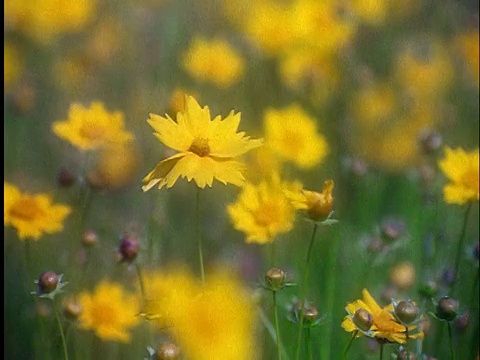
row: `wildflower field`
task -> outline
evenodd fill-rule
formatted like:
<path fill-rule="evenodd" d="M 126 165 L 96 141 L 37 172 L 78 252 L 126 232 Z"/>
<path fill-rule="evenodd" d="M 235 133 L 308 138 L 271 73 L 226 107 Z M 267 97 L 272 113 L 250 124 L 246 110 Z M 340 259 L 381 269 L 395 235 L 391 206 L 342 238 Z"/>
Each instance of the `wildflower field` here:
<path fill-rule="evenodd" d="M 4 358 L 86 360 L 174 359 L 191 360 L 479 359 L 479 3 L 471 0 L 145 0 L 141 1 L 79 0 L 5 0 L 4 13 Z"/>

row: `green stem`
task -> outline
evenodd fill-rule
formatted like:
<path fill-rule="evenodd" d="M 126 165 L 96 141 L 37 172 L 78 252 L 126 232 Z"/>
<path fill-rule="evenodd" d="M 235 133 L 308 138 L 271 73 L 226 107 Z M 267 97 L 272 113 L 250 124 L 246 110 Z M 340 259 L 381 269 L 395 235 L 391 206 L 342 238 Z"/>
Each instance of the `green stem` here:
<path fill-rule="evenodd" d="M 312 235 L 310 240 L 304 272 L 303 279 L 302 287 L 301 302 L 300 317 L 298 334 L 297 341 L 296 360 L 299 360 L 302 334 L 303 330 L 304 314 L 305 301 L 307 286 L 309 270 L 309 266 L 311 254 L 316 233 L 319 224 L 315 223 L 314 224 Z"/>
<path fill-rule="evenodd" d="M 472 207 L 472 201 L 468 202 L 467 207 L 465 211 L 464 219 L 460 235 L 455 262 L 454 273 L 454 280 L 451 287 L 450 292 L 452 294 L 454 293 L 455 285 L 457 284 L 459 276 L 459 268 L 461 257 L 463 250 L 465 238 L 467 223 L 471 207 Z"/>
<path fill-rule="evenodd" d="M 60 319 L 58 309 L 56 304 L 54 300 L 53 299 L 53 304 L 55 316 L 60 333 L 61 336 L 63 349 L 64 355 L 65 360 L 68 360 L 68 353 L 67 348 L 66 341 L 62 325 Z"/>
<path fill-rule="evenodd" d="M 257 310 L 261 321 L 268 333 L 274 342 L 276 339 L 275 330 L 273 325 L 272 325 L 263 311 L 262 308 L 258 307 Z M 282 354 L 283 359 L 289 360 L 289 357 L 281 343 L 280 346 L 280 350 Z"/>
<path fill-rule="evenodd" d="M 383 358 L 384 344 L 383 341 L 380 345 L 380 360 L 383 360 Z"/>
<path fill-rule="evenodd" d="M 450 349 L 451 359 L 454 360 L 455 360 L 455 355 L 453 341 L 453 337 L 451 327 L 451 323 L 449 322 L 447 322 L 448 333 L 449 337 Z"/>
<path fill-rule="evenodd" d="M 358 333 L 358 330 L 355 330 L 353 333 L 351 338 L 344 352 L 344 359 L 346 359 L 347 354 L 350 348 L 353 343 L 353 341 Z"/>
<path fill-rule="evenodd" d="M 135 266 L 140 286 L 141 293 L 143 301 L 145 301 L 146 300 L 145 295 L 145 291 L 143 278 L 140 266 L 135 261 Z"/>
<path fill-rule="evenodd" d="M 279 325 L 278 316 L 277 306 L 276 295 L 276 291 L 272 291 L 273 297 L 273 307 L 275 326 L 276 334 L 276 338 L 277 356 L 278 360 L 281 360 L 280 345 L 281 342 L 280 337 Z"/>
<path fill-rule="evenodd" d="M 307 350 L 307 358 L 310 360 L 314 359 L 313 358 L 312 346 L 311 339 L 311 329 L 307 327 L 305 330 Z"/>
<path fill-rule="evenodd" d="M 200 269 L 202 284 L 205 284 L 205 275 L 203 258 L 202 245 L 202 237 L 200 231 L 200 198 L 200 188 L 197 189 L 196 198 L 196 208 L 195 225 L 195 229 L 197 237 L 198 243 L 198 249 L 199 257 Z"/>
<path fill-rule="evenodd" d="M 271 249 L 271 267 L 275 267 L 276 263 L 276 250 L 275 241 L 272 241 L 270 245 Z"/>

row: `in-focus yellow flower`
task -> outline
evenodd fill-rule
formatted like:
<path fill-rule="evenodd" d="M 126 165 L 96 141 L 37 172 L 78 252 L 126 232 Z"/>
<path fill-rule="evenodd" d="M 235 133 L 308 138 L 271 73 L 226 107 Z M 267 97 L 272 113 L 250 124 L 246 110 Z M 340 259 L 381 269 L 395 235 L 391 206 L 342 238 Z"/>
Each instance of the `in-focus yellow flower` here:
<path fill-rule="evenodd" d="M 221 40 L 213 40 L 209 41 L 197 36 L 193 41 L 190 47 L 185 54 L 183 58 L 183 65 L 190 75 L 197 80 L 211 82 L 221 88 L 227 88 L 240 80 L 244 73 L 245 67 L 245 61 L 240 55 L 228 42 Z"/>
<path fill-rule="evenodd" d="M 134 135 L 124 129 L 124 114 L 119 111 L 111 112 L 106 111 L 102 102 L 93 102 L 89 108 L 85 108 L 83 105 L 75 103 L 70 106 L 68 119 L 54 122 L 52 125 L 52 129 L 55 134 L 61 138 L 68 141 L 82 151 L 96 149 L 111 144 L 118 144 L 128 142 L 134 139 Z"/>
<path fill-rule="evenodd" d="M 125 291 L 120 284 L 103 280 L 98 285 L 93 293 L 83 292 L 78 295 L 78 302 L 83 309 L 82 313 L 78 316 L 78 326 L 83 329 L 88 330 L 93 330 L 100 339 L 106 341 L 117 341 L 125 343 L 130 342 L 131 336 L 129 332 L 139 321 L 138 315 L 139 304 L 138 297 Z"/>
<path fill-rule="evenodd" d="M 154 135 L 165 145 L 180 152 L 158 163 L 156 167 L 143 180 L 143 190 L 147 191 L 157 185 L 160 190 L 164 185 L 168 188 L 172 187 L 180 176 L 190 181 L 194 179 L 198 187 L 203 189 L 207 185 L 211 188 L 214 178 L 225 184 L 229 183 L 239 186 L 243 184 L 244 180 L 243 174 L 244 164 L 233 159 L 253 149 L 262 145 L 262 139 L 251 139 L 242 132 L 237 133 L 240 120 L 240 113 L 234 114 L 233 109 L 223 121 L 219 115 L 212 120 L 208 106 L 202 108 L 192 96 L 186 96 L 185 101 L 185 111 L 178 113 L 176 122 L 167 115 L 163 117 L 152 113 L 148 122 L 155 131 Z"/>
<path fill-rule="evenodd" d="M 460 205 L 470 201 L 479 201 L 479 148 L 472 151 L 466 151 L 461 148 L 453 149 L 445 147 L 445 157 L 439 161 L 439 166 L 442 171 L 451 182 L 444 186 L 443 193 L 445 202 Z"/>
<path fill-rule="evenodd" d="M 370 329 L 374 338 L 380 340 L 401 344 L 406 343 L 406 327 L 397 322 L 393 314 L 394 308 L 392 304 L 388 305 L 387 307 L 381 308 L 366 289 L 362 289 L 363 298 L 347 305 L 346 310 L 349 314 L 344 319 L 341 325 L 346 331 L 351 332 L 359 330 L 353 319 L 353 316 L 357 310 L 362 309 L 366 310 L 372 317 L 373 323 Z M 409 339 L 423 338 L 423 332 L 419 332 L 415 333 L 416 326 L 414 325 L 409 326 Z M 363 334 L 362 330 L 357 332 L 357 338 Z"/>
<path fill-rule="evenodd" d="M 249 360 L 254 358 L 255 344 L 255 306 L 252 298 L 239 279 L 223 269 L 208 274 L 204 285 L 200 283 L 188 272 L 183 272 L 176 270 L 163 276 L 156 275 L 158 280 L 163 277 L 166 283 L 157 282 L 152 288 L 147 281 L 146 286 L 149 296 L 156 296 L 157 301 L 151 309 L 152 312 L 158 311 L 169 326 L 166 328 L 174 337 L 186 358 L 202 360 Z"/>
<path fill-rule="evenodd" d="M 309 169 L 319 164 L 324 158 L 328 151 L 328 146 L 324 136 L 318 133 L 315 121 L 297 104 L 294 104 L 281 110 L 267 109 L 264 116 L 264 122 L 266 142 L 271 149 L 280 157 L 284 160 L 291 161 L 303 169 Z"/>
<path fill-rule="evenodd" d="M 295 209 L 283 190 L 288 189 L 292 191 L 302 188 L 299 183 L 288 184 L 281 182 L 278 176 L 273 176 L 269 179 L 263 180 L 257 185 L 249 183 L 245 184 L 235 203 L 228 205 L 227 210 L 235 228 L 245 233 L 247 243 L 254 243 L 265 244 L 273 241 L 276 235 L 290 231 L 292 229 L 295 217 Z"/>
<path fill-rule="evenodd" d="M 13 85 L 20 75 L 23 69 L 23 60 L 19 53 L 15 47 L 9 44 L 4 43 L 4 90 L 8 89 Z"/>
<path fill-rule="evenodd" d="M 17 229 L 18 237 L 23 240 L 29 239 L 38 240 L 44 234 L 50 234 L 62 231 L 64 227 L 63 222 L 66 217 L 70 214 L 71 208 L 62 204 L 53 204 L 51 196 L 44 194 L 33 194 L 21 193 L 17 187 L 7 182 L 4 182 L 4 226 L 9 225 Z"/>
<path fill-rule="evenodd" d="M 96 0 L 71 0 L 67 2 L 60 0 L 39 0 L 33 1 L 25 0 L 5 1 L 5 18 L 8 19 L 8 26 L 23 32 L 35 40 L 43 42 L 50 42 L 53 38 L 59 34 L 67 32 L 76 32 L 81 30 L 94 15 L 96 4 Z"/>
<path fill-rule="evenodd" d="M 326 219 L 333 209 L 333 197 L 332 195 L 334 184 L 333 180 L 326 180 L 322 192 L 316 192 L 303 189 L 298 192 L 288 192 L 287 194 L 295 208 L 305 210 L 311 219 L 316 220 Z"/>

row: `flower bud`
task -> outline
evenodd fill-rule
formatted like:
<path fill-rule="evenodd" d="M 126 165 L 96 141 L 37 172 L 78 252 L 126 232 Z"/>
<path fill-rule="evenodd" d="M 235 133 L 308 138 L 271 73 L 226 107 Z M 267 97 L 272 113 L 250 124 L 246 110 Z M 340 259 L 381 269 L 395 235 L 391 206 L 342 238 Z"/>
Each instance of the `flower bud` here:
<path fill-rule="evenodd" d="M 305 326 L 309 326 L 314 325 L 317 320 L 319 317 L 319 313 L 316 307 L 312 306 L 310 306 L 304 309 L 304 324 Z"/>
<path fill-rule="evenodd" d="M 378 253 L 384 249 L 385 245 L 383 241 L 379 238 L 377 237 L 373 237 L 370 241 L 367 248 L 368 252 L 373 253 Z"/>
<path fill-rule="evenodd" d="M 468 326 L 470 321 L 469 320 L 470 316 L 468 311 L 466 311 L 464 312 L 454 320 L 454 324 L 457 330 L 464 332 Z"/>
<path fill-rule="evenodd" d="M 83 309 L 82 305 L 80 303 L 73 299 L 66 299 L 64 303 L 63 310 L 65 317 L 71 320 L 76 320 L 81 313 L 82 313 Z"/>
<path fill-rule="evenodd" d="M 136 237 L 127 234 L 123 238 L 120 246 L 119 251 L 121 255 L 121 261 L 126 261 L 130 262 L 134 260 L 139 252 L 139 248 L 140 248 L 138 239 Z"/>
<path fill-rule="evenodd" d="M 59 282 L 59 278 L 57 274 L 56 273 L 51 271 L 48 271 L 43 273 L 40 277 L 38 281 L 38 285 L 41 292 L 45 294 L 48 294 L 56 290 L 57 286 Z"/>
<path fill-rule="evenodd" d="M 418 313 L 418 309 L 413 302 L 409 301 L 400 301 L 397 305 L 395 309 L 395 314 L 398 319 L 399 320 L 405 325 L 409 325 L 413 323 L 417 317 Z"/>
<path fill-rule="evenodd" d="M 447 296 L 443 296 L 438 303 L 436 310 L 436 316 L 440 319 L 448 321 L 450 321 L 454 320 L 457 316 L 459 305 L 458 301 L 451 298 Z"/>
<path fill-rule="evenodd" d="M 371 314 L 366 310 L 362 308 L 356 310 L 354 314 L 352 319 L 354 323 L 359 329 L 363 331 L 367 331 L 372 327 L 373 323 L 373 318 Z"/>
<path fill-rule="evenodd" d="M 155 359 L 160 360 L 173 360 L 178 358 L 180 354 L 180 350 L 175 344 L 171 343 L 164 343 L 157 347 L 156 351 L 155 352 Z"/>
<path fill-rule="evenodd" d="M 443 143 L 443 140 L 441 135 L 437 132 L 432 130 L 432 131 L 425 132 L 425 133 L 421 135 L 420 141 L 422 148 L 423 152 L 428 155 L 433 154 L 439 150 Z"/>
<path fill-rule="evenodd" d="M 386 241 L 390 242 L 397 239 L 405 234 L 406 230 L 406 226 L 404 222 L 402 220 L 396 219 L 388 219 L 382 222 L 381 228 L 382 238 Z"/>
<path fill-rule="evenodd" d="M 65 168 L 61 168 L 57 175 L 57 181 L 60 186 L 63 187 L 67 188 L 71 186 L 75 183 L 76 177 L 75 179 L 75 174 L 69 169 Z"/>
<path fill-rule="evenodd" d="M 268 287 L 273 291 L 277 291 L 283 288 L 284 285 L 286 280 L 286 274 L 283 270 L 276 268 L 271 268 L 266 272 L 265 279 Z"/>
<path fill-rule="evenodd" d="M 98 242 L 98 236 L 96 232 L 92 230 L 86 230 L 83 235 L 82 242 L 84 246 L 89 247 L 96 245 Z"/>

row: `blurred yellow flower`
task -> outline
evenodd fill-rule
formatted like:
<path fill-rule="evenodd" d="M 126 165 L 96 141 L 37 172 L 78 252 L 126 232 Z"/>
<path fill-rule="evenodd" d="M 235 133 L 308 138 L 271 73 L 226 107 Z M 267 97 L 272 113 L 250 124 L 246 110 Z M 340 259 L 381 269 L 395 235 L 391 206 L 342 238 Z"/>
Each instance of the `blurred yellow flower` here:
<path fill-rule="evenodd" d="M 94 15 L 96 4 L 96 0 L 71 0 L 67 2 L 62 0 L 38 0 L 34 1 L 26 0 L 9 0 L 5 2 L 4 10 L 8 26 L 14 29 L 22 31 L 33 39 L 43 42 L 49 42 L 59 34 L 67 32 L 76 32 L 81 30 Z"/>
<path fill-rule="evenodd" d="M 200 37 L 196 37 L 184 55 L 182 64 L 188 73 L 197 80 L 211 82 L 221 88 L 227 88 L 240 80 L 244 73 L 245 69 L 245 61 L 241 56 L 228 42 L 221 40 L 213 40 L 209 41 Z"/>
<path fill-rule="evenodd" d="M 466 151 L 461 148 L 453 149 L 445 147 L 445 157 L 440 160 L 438 164 L 443 173 L 451 182 L 444 186 L 443 193 L 445 202 L 460 205 L 470 201 L 479 201 L 479 148 L 472 151 Z"/>
<path fill-rule="evenodd" d="M 475 29 L 459 36 L 456 40 L 457 44 L 457 48 L 459 49 L 470 76 L 473 77 L 478 89 L 479 81 L 479 33 L 478 29 Z"/>
<path fill-rule="evenodd" d="M 390 269 L 389 275 L 391 284 L 392 284 L 399 289 L 404 290 L 412 287 L 415 283 L 415 268 L 413 264 L 409 261 L 405 261 L 398 264 L 394 266 Z"/>
<path fill-rule="evenodd" d="M 133 180 L 139 167 L 140 155 L 137 147 L 133 141 L 129 143 L 108 145 L 102 149 L 96 162 L 95 168 L 89 174 L 89 181 L 96 186 L 101 187 L 106 187 L 112 189 L 119 189 L 129 185 Z"/>
<path fill-rule="evenodd" d="M 155 131 L 154 135 L 165 145 L 180 152 L 158 163 L 156 167 L 143 180 L 143 191 L 147 191 L 158 184 L 158 188 L 172 187 L 180 176 L 190 181 L 194 179 L 198 187 L 203 189 L 207 185 L 211 188 L 214 178 L 225 184 L 229 183 L 239 186 L 243 184 L 244 178 L 242 174 L 244 170 L 244 164 L 233 159 L 263 144 L 261 139 L 251 139 L 242 132 L 237 133 L 240 120 L 240 113 L 234 114 L 233 109 L 223 121 L 219 115 L 212 120 L 208 106 L 202 108 L 193 97 L 187 96 L 185 100 L 185 111 L 178 113 L 176 122 L 167 115 L 163 117 L 152 113 L 148 122 Z"/>
<path fill-rule="evenodd" d="M 318 133 L 315 121 L 296 103 L 280 110 L 270 108 L 266 110 L 264 117 L 265 136 L 267 145 L 282 159 L 294 162 L 295 164 L 304 169 L 309 169 L 321 163 L 328 151 L 328 146 L 324 137 Z"/>
<path fill-rule="evenodd" d="M 166 328 L 171 333 L 187 358 L 202 360 L 247 360 L 254 359 L 255 329 L 255 306 L 252 298 L 239 279 L 224 269 L 219 269 L 207 275 L 205 284 L 201 284 L 187 271 L 180 269 L 173 269 L 163 275 L 157 274 L 152 277 L 156 279 L 152 285 L 147 276 L 146 290 L 149 297 L 155 297 L 156 301 L 150 309 L 153 313 L 158 312 L 162 320 L 171 325 Z"/>
<path fill-rule="evenodd" d="M 117 341 L 125 343 L 129 343 L 131 338 L 129 331 L 138 323 L 139 319 L 137 315 L 139 307 L 138 297 L 128 293 L 123 289 L 121 285 L 113 282 L 109 282 L 104 280 L 98 284 L 93 293 L 83 292 L 78 295 L 78 302 L 83 309 L 78 318 L 78 326 L 82 329 L 89 330 L 93 330 L 98 337 L 104 341 Z"/>
<path fill-rule="evenodd" d="M 387 342 L 402 344 L 406 342 L 406 327 L 398 323 L 392 313 L 394 310 L 393 305 L 391 304 L 383 308 L 380 307 L 370 294 L 367 289 L 363 289 L 362 292 L 363 298 L 347 305 L 346 310 L 349 314 L 344 319 L 341 325 L 343 329 L 349 332 L 357 331 L 358 327 L 353 320 L 353 316 L 357 310 L 362 309 L 366 310 L 372 317 L 373 323 L 370 329 L 374 338 L 378 340 L 389 341 Z M 413 333 L 411 331 L 415 330 L 416 326 L 409 326 L 409 338 L 412 339 L 423 338 L 423 332 Z M 357 337 L 361 336 L 364 333 L 358 330 Z"/>
<path fill-rule="evenodd" d="M 326 180 L 322 192 L 316 192 L 303 189 L 296 192 L 287 191 L 287 195 L 296 209 L 306 210 L 307 213 L 311 219 L 316 220 L 326 219 L 333 209 L 333 196 L 332 196 L 334 184 L 333 180 Z"/>
<path fill-rule="evenodd" d="M 361 123 L 360 126 L 381 126 L 384 122 L 392 117 L 397 109 L 397 95 L 394 90 L 391 82 L 379 83 L 381 82 L 371 82 L 362 87 L 354 93 L 351 108 L 353 118 L 356 122 Z"/>
<path fill-rule="evenodd" d="M 384 24 L 389 10 L 390 0 L 353 0 L 352 3 L 352 9 L 355 15 L 359 17 L 360 21 L 372 26 L 378 26 Z"/>
<path fill-rule="evenodd" d="M 18 51 L 14 46 L 10 44 L 4 43 L 4 90 L 9 89 L 16 81 L 19 77 L 23 70 L 23 59 Z"/>
<path fill-rule="evenodd" d="M 295 218 L 295 209 L 284 191 L 286 189 L 293 191 L 298 191 L 302 186 L 298 183 L 282 183 L 278 176 L 273 176 L 269 179 L 262 180 L 257 186 L 247 182 L 243 187 L 242 191 L 239 195 L 236 202 L 228 205 L 227 210 L 235 229 L 246 233 L 246 243 L 254 243 L 265 244 L 273 241 L 276 235 L 290 231 L 292 229 Z"/>
<path fill-rule="evenodd" d="M 185 110 L 185 100 L 187 95 L 191 94 L 190 96 L 194 97 L 194 98 L 198 99 L 199 95 L 195 92 L 191 91 L 188 91 L 182 88 L 176 88 L 172 93 L 170 100 L 168 109 L 168 113 L 175 115 L 179 112 L 184 112 Z"/>
<path fill-rule="evenodd" d="M 134 135 L 124 129 L 124 116 L 122 112 L 116 111 L 111 113 L 106 110 L 102 102 L 93 102 L 89 108 L 85 108 L 83 105 L 75 103 L 70 106 L 68 119 L 54 122 L 52 125 L 52 129 L 55 134 L 61 138 L 68 141 L 82 151 L 96 149 L 111 144 L 116 144 L 128 142 L 134 139 Z"/>
<path fill-rule="evenodd" d="M 50 196 L 46 194 L 38 194 L 32 195 L 25 193 L 21 193 L 17 187 L 7 182 L 4 182 L 4 226 L 9 225 L 17 229 L 18 237 L 23 240 L 29 239 L 38 240 L 42 235 L 46 233 L 50 234 L 62 231 L 64 227 L 63 222 L 66 217 L 70 214 L 71 208 L 62 204 L 52 204 L 52 200 Z"/>
<path fill-rule="evenodd" d="M 269 149 L 268 146 L 263 146 L 251 153 L 249 153 L 245 175 L 248 182 L 253 183 L 257 183 L 260 181 L 270 177 L 274 174 L 280 174 L 282 169 L 282 165 L 280 159 L 276 155 L 276 154 Z"/>

